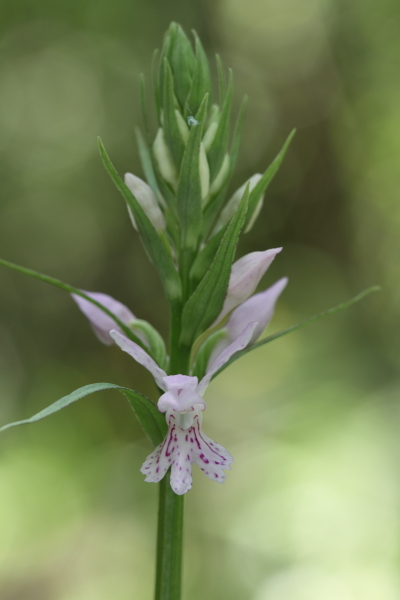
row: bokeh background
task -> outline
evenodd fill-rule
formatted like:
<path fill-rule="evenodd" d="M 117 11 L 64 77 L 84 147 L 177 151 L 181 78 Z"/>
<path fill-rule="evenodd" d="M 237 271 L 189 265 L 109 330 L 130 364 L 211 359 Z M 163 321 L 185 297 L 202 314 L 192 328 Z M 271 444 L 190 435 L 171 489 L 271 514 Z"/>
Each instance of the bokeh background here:
<path fill-rule="evenodd" d="M 161 286 L 131 227 L 125 206 L 103 169 L 95 142 L 100 134 L 119 171 L 142 175 L 134 140 L 134 125 L 140 122 L 138 74 L 143 71 L 149 81 L 151 55 L 171 20 L 198 31 L 211 58 L 217 50 L 235 74 L 235 108 L 246 92 L 250 101 L 242 149 L 232 191 L 254 172 L 265 170 L 294 126 L 299 130 L 279 174 L 269 188 L 261 218 L 241 243 L 238 254 L 284 245 L 260 288 L 287 274 L 291 281 L 281 300 L 269 332 L 284 328 L 344 300 L 370 285 L 380 284 L 383 289 L 350 310 L 253 352 L 213 382 L 207 393 L 206 433 L 227 447 L 236 460 L 224 486 L 217 486 L 196 472 L 194 488 L 186 497 L 185 600 L 398 600 L 400 596 L 400 415 L 399 403 L 400 97 L 400 0 L 162 0 L 3 0 L 0 45 L 0 256 L 90 290 L 107 292 L 167 334 L 167 309 Z M 145 484 L 138 470 L 150 448 L 123 397 L 109 391 L 88 398 L 41 423 L 3 433 L 0 442 L 0 600 L 144 600 L 152 597 L 155 541 L 157 486 Z M 133 387 L 155 398 L 151 377 L 118 349 L 101 346 L 67 294 L 0 267 L 0 422 L 29 416 L 79 386 L 106 380 Z"/>

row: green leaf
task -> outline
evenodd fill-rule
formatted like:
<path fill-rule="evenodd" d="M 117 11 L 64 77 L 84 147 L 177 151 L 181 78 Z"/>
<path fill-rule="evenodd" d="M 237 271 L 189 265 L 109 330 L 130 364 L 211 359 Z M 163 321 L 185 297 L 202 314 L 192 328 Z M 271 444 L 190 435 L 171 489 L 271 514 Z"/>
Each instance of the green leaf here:
<path fill-rule="evenodd" d="M 173 72 L 175 93 L 182 108 L 185 106 L 187 96 L 190 90 L 195 64 L 195 58 L 191 44 L 183 30 L 179 25 L 175 24 L 172 47 L 169 53 L 168 58 Z"/>
<path fill-rule="evenodd" d="M 231 267 L 240 233 L 244 225 L 248 202 L 249 192 L 249 185 L 247 187 L 237 211 L 231 220 L 224 235 L 209 269 L 185 305 L 182 316 L 182 323 L 181 344 L 190 348 L 197 337 L 207 329 L 215 320 L 221 312 L 227 291 L 230 277 Z"/>
<path fill-rule="evenodd" d="M 218 174 L 222 164 L 225 155 L 227 151 L 227 147 L 229 138 L 230 123 L 231 107 L 232 103 L 233 81 L 232 72 L 230 69 L 228 88 L 222 108 L 217 131 L 210 147 L 208 151 L 207 156 L 210 168 L 210 181 L 212 182 Z"/>
<path fill-rule="evenodd" d="M 229 224 L 222 228 L 208 241 L 206 245 L 197 255 L 190 272 L 190 278 L 197 283 L 202 279 L 209 268 L 214 258 L 218 248 Z"/>
<path fill-rule="evenodd" d="M 195 115 L 198 111 L 206 93 L 211 93 L 211 82 L 208 61 L 202 45 L 197 33 L 193 31 L 195 39 L 196 55 L 196 62 L 191 87 L 186 101 L 185 110 L 185 116 Z"/>
<path fill-rule="evenodd" d="M 135 129 L 139 154 L 142 166 L 147 182 L 159 200 L 161 205 L 165 205 L 165 201 L 162 197 L 158 186 L 156 176 L 154 172 L 150 151 L 148 145 L 147 145 L 139 128 Z"/>
<path fill-rule="evenodd" d="M 189 137 L 183 158 L 180 172 L 177 193 L 177 202 L 180 226 L 181 230 L 181 240 L 182 248 L 188 248 L 195 249 L 197 246 L 199 234 L 201 230 L 202 206 L 200 172 L 200 146 L 202 137 L 202 133 L 207 111 L 208 101 L 208 94 L 204 98 L 196 117 L 199 124 L 191 127 Z"/>
<path fill-rule="evenodd" d="M 267 169 L 260 180 L 251 192 L 250 194 L 248 211 L 246 219 L 246 227 L 249 222 L 254 211 L 255 211 L 260 200 L 279 168 L 294 136 L 297 130 L 293 129 L 286 140 L 282 148 L 274 160 Z"/>
<path fill-rule="evenodd" d="M 100 303 L 86 294 L 81 290 L 59 280 L 37 272 L 33 270 L 23 267 L 0 258 L 0 264 L 11 269 L 39 280 L 54 286 L 71 294 L 75 294 L 85 299 L 100 309 L 106 314 L 113 319 L 116 324 L 120 327 L 127 337 L 136 343 L 145 350 L 151 354 L 151 352 L 135 334 L 115 315 L 108 309 Z"/>
<path fill-rule="evenodd" d="M 0 432 L 12 427 L 32 423 L 40 420 L 55 413 L 82 398 L 94 392 L 111 389 L 115 389 L 123 393 L 129 401 L 142 427 L 150 440 L 155 446 L 161 443 L 165 436 L 167 429 L 165 419 L 158 410 L 156 406 L 151 400 L 139 393 L 131 389 L 108 383 L 97 383 L 85 386 L 58 400 L 30 418 L 8 424 L 0 428 Z"/>
<path fill-rule="evenodd" d="M 192 376 L 197 376 L 200 381 L 206 373 L 207 367 L 211 354 L 218 343 L 227 335 L 226 330 L 220 329 L 210 334 L 200 347 L 196 355 L 192 371 Z"/>
<path fill-rule="evenodd" d="M 130 190 L 120 178 L 116 170 L 112 164 L 100 139 L 99 140 L 99 147 L 101 156 L 106 169 L 117 188 L 121 193 L 133 214 L 144 246 L 150 258 L 155 265 L 158 271 L 164 286 L 168 300 L 172 303 L 180 299 L 181 295 L 181 282 L 171 257 L 166 250 L 162 241 L 157 232 L 144 211 Z"/>
<path fill-rule="evenodd" d="M 163 110 L 163 129 L 166 142 L 170 150 L 176 166 L 179 171 L 183 155 L 185 149 L 185 145 L 179 128 L 175 111 L 175 105 L 174 84 L 171 69 L 169 64 L 167 58 L 164 58 L 164 75 Z"/>
<path fill-rule="evenodd" d="M 262 346 L 284 336 L 303 328 L 316 322 L 339 312 L 349 307 L 358 302 L 371 293 L 381 290 L 380 286 L 373 286 L 368 288 L 349 300 L 314 316 L 300 323 L 278 332 L 267 337 L 241 351 L 236 353 L 221 369 L 214 374 L 213 378 L 220 374 L 225 369 L 238 359 L 250 352 L 257 349 Z"/>
<path fill-rule="evenodd" d="M 144 320 L 136 319 L 131 325 L 133 332 L 138 331 L 144 334 L 149 343 L 149 346 L 151 353 L 159 367 L 165 370 L 167 367 L 167 354 L 164 340 L 159 333 L 151 324 Z"/>

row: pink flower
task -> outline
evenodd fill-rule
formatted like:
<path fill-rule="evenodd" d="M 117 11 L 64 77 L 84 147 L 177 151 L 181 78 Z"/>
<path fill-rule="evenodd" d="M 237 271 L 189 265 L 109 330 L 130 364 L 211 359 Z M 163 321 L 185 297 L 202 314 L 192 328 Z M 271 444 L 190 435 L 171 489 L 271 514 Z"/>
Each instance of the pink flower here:
<path fill-rule="evenodd" d="M 148 456 L 141 469 L 148 482 L 157 482 L 161 480 L 171 465 L 171 486 L 174 492 L 180 495 L 186 493 L 192 486 L 191 464 L 196 463 L 209 478 L 220 483 L 225 480 L 224 470 L 228 470 L 234 459 L 224 448 L 204 435 L 201 429 L 201 413 L 207 407 L 202 397 L 214 374 L 237 352 L 245 348 L 249 343 L 257 326 L 257 322 L 250 322 L 234 341 L 225 348 L 213 362 L 200 382 L 197 377 L 185 375 L 167 375 L 143 349 L 115 329 L 109 333 L 121 349 L 131 355 L 134 359 L 151 372 L 157 385 L 165 392 L 159 397 L 158 406 L 160 412 L 165 412 L 169 431 L 163 442 Z"/>

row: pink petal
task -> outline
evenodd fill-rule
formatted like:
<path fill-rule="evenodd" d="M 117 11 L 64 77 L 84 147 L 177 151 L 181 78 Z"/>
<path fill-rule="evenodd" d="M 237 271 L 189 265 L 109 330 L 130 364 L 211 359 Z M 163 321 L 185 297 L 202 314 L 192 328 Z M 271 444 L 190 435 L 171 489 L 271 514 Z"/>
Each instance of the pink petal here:
<path fill-rule="evenodd" d="M 251 342 L 255 342 L 261 335 L 273 316 L 276 302 L 288 283 L 288 278 L 285 277 L 279 280 L 269 288 L 262 292 L 252 296 L 236 308 L 232 313 L 226 326 L 231 340 L 235 339 L 251 321 L 257 321 L 258 324 L 253 333 Z"/>
<path fill-rule="evenodd" d="M 186 430 L 179 426 L 176 415 L 172 411 L 167 415 L 168 431 L 165 439 L 147 458 L 141 468 L 141 472 L 146 475 L 145 481 L 152 482 L 159 482 L 171 466 L 170 484 L 174 492 L 179 495 L 186 493 L 192 486 L 192 463 L 196 463 L 207 476 L 214 481 L 221 483 L 225 480 L 224 470 L 228 470 L 233 461 L 232 457 L 223 447 L 204 435 L 201 430 L 199 413 L 195 415 L 192 426 Z"/>
<path fill-rule="evenodd" d="M 235 353 L 244 349 L 249 343 L 257 326 L 257 322 L 250 322 L 244 330 L 226 349 L 221 352 L 208 369 L 206 374 L 200 382 L 196 391 L 202 396 L 212 377 L 231 357 Z"/>
<path fill-rule="evenodd" d="M 89 320 L 98 338 L 107 345 L 111 345 L 113 341 L 109 334 L 111 329 L 121 330 L 112 318 L 91 302 L 76 294 L 70 294 L 82 312 Z M 110 296 L 102 293 L 90 292 L 84 291 L 85 294 L 101 304 L 112 313 L 121 321 L 129 327 L 136 319 L 132 312 L 124 305 Z"/>
<path fill-rule="evenodd" d="M 260 252 L 254 252 L 246 255 L 234 263 L 232 267 L 228 290 L 223 308 L 215 323 L 218 322 L 234 308 L 246 300 L 255 290 L 259 282 L 271 264 L 276 255 L 281 252 L 282 248 L 276 248 Z"/>
<path fill-rule="evenodd" d="M 110 335 L 121 349 L 129 354 L 140 364 L 150 371 L 154 378 L 157 384 L 161 389 L 166 390 L 164 379 L 167 375 L 165 371 L 159 367 L 156 363 L 142 348 L 115 329 L 110 331 Z"/>

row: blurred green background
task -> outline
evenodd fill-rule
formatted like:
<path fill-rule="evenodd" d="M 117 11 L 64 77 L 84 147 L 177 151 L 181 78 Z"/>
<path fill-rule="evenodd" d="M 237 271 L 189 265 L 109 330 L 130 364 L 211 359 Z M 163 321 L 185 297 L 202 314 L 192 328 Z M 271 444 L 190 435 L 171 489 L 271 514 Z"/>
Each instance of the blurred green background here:
<path fill-rule="evenodd" d="M 294 125 L 299 130 L 279 174 L 267 193 L 264 209 L 253 231 L 241 243 L 239 254 L 284 245 L 260 288 L 287 274 L 290 280 L 269 331 L 276 331 L 347 299 L 369 285 L 381 284 L 384 289 L 350 310 L 252 353 L 214 381 L 207 393 L 206 433 L 226 447 L 236 460 L 224 486 L 216 486 L 195 469 L 194 488 L 186 497 L 185 600 L 398 600 L 400 596 L 399 352 L 400 148 L 400 0 L 206 0 L 65 0 L 3 0 L 0 48 L 0 256 L 90 290 L 106 292 L 128 305 L 137 316 L 150 321 L 166 335 L 167 309 L 161 286 L 133 231 L 122 200 L 103 169 L 95 142 L 100 134 L 120 174 L 128 170 L 142 176 L 134 140 L 134 125 L 140 122 L 138 74 L 143 71 L 149 80 L 151 57 L 171 19 L 198 31 L 211 58 L 217 50 L 235 74 L 236 111 L 245 92 L 250 100 L 242 150 L 232 191 L 256 171 L 264 171 Z M 139 469 L 150 448 L 123 397 L 111 392 L 90 397 L 42 423 L 5 432 L 0 438 L 0 600 L 144 600 L 152 597 L 157 487 L 143 482 Z M 107 348 L 99 343 L 69 297 L 59 290 L 0 268 L 0 423 L 29 416 L 79 386 L 103 380 L 127 385 L 155 397 L 151 376 L 115 347 Z"/>

